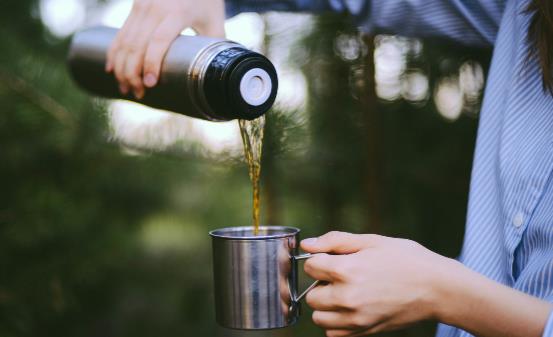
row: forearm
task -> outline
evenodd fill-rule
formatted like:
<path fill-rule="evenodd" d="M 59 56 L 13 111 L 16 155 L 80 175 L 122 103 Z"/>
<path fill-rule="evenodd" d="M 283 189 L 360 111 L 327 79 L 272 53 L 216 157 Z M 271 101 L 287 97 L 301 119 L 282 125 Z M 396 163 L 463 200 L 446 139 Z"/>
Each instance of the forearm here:
<path fill-rule="evenodd" d="M 498 27 L 504 8 L 503 2 L 479 1 L 469 5 L 461 0 L 444 1 L 440 0 L 401 0 L 397 1 L 379 0 L 226 0 L 227 17 L 243 12 L 289 11 L 294 12 L 326 12 L 330 11 L 349 14 L 356 25 L 366 32 L 382 32 L 421 37 L 442 37 L 452 39 L 464 44 L 483 45 L 489 46 L 494 43 Z"/>
<path fill-rule="evenodd" d="M 447 261 L 447 266 L 438 278 L 435 307 L 437 319 L 449 325 L 458 327 L 482 337 L 541 337 L 553 305 L 550 303 L 528 295 L 493 281 L 467 268 L 455 261 Z"/>

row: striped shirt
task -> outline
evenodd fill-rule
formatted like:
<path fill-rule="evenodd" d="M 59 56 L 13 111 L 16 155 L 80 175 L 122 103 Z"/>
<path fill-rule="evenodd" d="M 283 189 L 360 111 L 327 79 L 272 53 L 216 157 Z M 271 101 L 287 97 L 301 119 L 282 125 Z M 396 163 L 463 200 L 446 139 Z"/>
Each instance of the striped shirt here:
<path fill-rule="evenodd" d="M 553 97 L 543 91 L 537 59 L 527 58 L 529 45 L 526 39 L 530 16 L 525 10 L 530 0 L 287 0 L 227 0 L 228 15 L 244 11 L 286 10 L 293 11 L 318 11 L 331 10 L 350 13 L 363 30 L 415 36 L 433 36 L 446 37 L 464 44 L 495 46 L 481 112 L 471 182 L 465 237 L 460 260 L 468 267 L 496 281 L 541 299 L 553 301 L 553 184 L 550 179 L 553 165 Z M 439 325 L 438 337 L 470 337 L 470 334 L 455 327 Z M 546 325 L 543 336 L 553 337 L 553 314 Z"/>

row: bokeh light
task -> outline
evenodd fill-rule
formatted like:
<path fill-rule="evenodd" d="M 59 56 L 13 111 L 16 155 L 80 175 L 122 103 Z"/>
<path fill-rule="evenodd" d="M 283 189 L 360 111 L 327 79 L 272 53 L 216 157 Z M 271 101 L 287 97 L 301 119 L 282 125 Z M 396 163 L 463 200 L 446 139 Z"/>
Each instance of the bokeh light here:
<path fill-rule="evenodd" d="M 412 102 L 417 102 L 422 101 L 428 98 L 429 94 L 429 81 L 426 75 L 419 71 L 411 71 L 404 74 L 402 79 L 401 96 L 405 99 Z"/>
<path fill-rule="evenodd" d="M 39 4 L 40 14 L 41 19 L 53 35 L 60 37 L 65 37 L 70 35 L 80 28 L 81 28 L 85 21 L 86 13 L 85 5 L 82 0 L 41 0 Z"/>
<path fill-rule="evenodd" d="M 402 74 L 406 71 L 406 57 L 405 53 L 407 44 L 404 38 L 399 38 L 395 36 L 388 36 L 380 35 L 375 38 L 375 50 L 374 54 L 375 64 L 375 71 L 376 91 L 379 98 L 386 100 L 395 100 L 400 97 L 402 88 L 401 83 Z"/>
<path fill-rule="evenodd" d="M 459 78 L 455 76 L 456 77 L 451 77 L 443 78 L 439 83 L 434 94 L 434 100 L 439 113 L 446 119 L 452 121 L 456 120 L 461 114 L 463 107 L 463 95 L 459 83 Z"/>
<path fill-rule="evenodd" d="M 353 61 L 357 59 L 364 54 L 363 51 L 366 50 L 366 45 L 359 39 L 357 35 L 354 35 L 339 33 L 335 40 L 335 53 L 340 56 L 343 60 L 348 61 Z"/>
<path fill-rule="evenodd" d="M 459 72 L 459 76 L 460 88 L 463 92 L 467 104 L 472 105 L 478 103 L 480 99 L 484 85 L 485 80 L 484 76 L 484 72 L 481 65 L 479 63 L 471 61 L 467 61 L 460 66 Z"/>
<path fill-rule="evenodd" d="M 227 19 L 225 23 L 225 31 L 227 39 L 237 42 L 250 49 L 260 52 L 262 52 L 265 35 L 265 24 L 260 14 L 254 13 L 243 13 L 234 17 Z"/>
<path fill-rule="evenodd" d="M 115 100 L 110 104 L 110 118 L 111 130 L 113 139 L 125 144 L 143 149 L 148 149 L 161 151 L 181 141 L 200 142 L 208 150 L 212 152 L 221 152 L 239 149 L 241 145 L 237 123 L 231 122 L 221 122 L 217 123 L 189 118 L 185 116 L 150 108 L 143 105 L 127 101 Z"/>

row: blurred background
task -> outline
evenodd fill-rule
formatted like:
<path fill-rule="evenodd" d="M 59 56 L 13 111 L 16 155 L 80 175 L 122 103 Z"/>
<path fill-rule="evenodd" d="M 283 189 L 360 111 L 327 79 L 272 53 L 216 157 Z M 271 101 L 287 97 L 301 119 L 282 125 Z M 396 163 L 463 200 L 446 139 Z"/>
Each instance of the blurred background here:
<path fill-rule="evenodd" d="M 0 226 L 0 336 L 171 336 L 262 337 L 323 336 L 324 332 L 312 324 L 307 306 L 301 322 L 292 328 L 266 332 L 234 332 L 216 327 L 214 319 L 209 231 L 213 228 L 251 224 L 251 189 L 236 122 L 212 123 L 159 111 L 131 103 L 93 98 L 79 90 L 70 79 L 64 63 L 71 34 L 82 27 L 98 24 L 121 26 L 131 6 L 131 1 L 57 0 L 4 1 L 0 6 Z M 476 127 L 490 51 L 466 48 L 443 41 L 410 39 L 391 35 L 361 36 L 344 14 L 313 15 L 281 13 L 244 13 L 226 22 L 228 37 L 267 55 L 277 66 L 281 84 L 276 106 L 268 113 L 262 168 L 262 223 L 273 225 L 290 225 L 302 228 L 304 238 L 334 230 L 382 234 L 413 239 L 445 256 L 456 257 L 461 247 Z M 436 323 L 430 322 L 384 336 L 432 336 Z"/>

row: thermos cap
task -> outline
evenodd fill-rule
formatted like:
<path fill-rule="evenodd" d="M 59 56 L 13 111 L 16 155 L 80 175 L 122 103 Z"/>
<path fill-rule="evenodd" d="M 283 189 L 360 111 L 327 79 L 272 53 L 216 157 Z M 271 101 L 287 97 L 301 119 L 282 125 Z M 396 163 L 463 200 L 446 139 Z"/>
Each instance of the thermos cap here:
<path fill-rule="evenodd" d="M 265 70 L 259 68 L 255 68 L 248 71 L 242 78 L 240 85 L 240 92 L 245 102 L 253 106 L 260 106 L 268 100 L 271 94 L 272 88 L 272 82 L 270 76 Z"/>
<path fill-rule="evenodd" d="M 274 103 L 278 87 L 278 82 L 276 70 L 270 61 L 262 55 L 239 46 L 226 49 L 217 54 L 206 69 L 203 86 L 206 99 L 210 106 L 215 119 L 231 120 L 237 118 L 251 120 L 263 115 Z"/>

